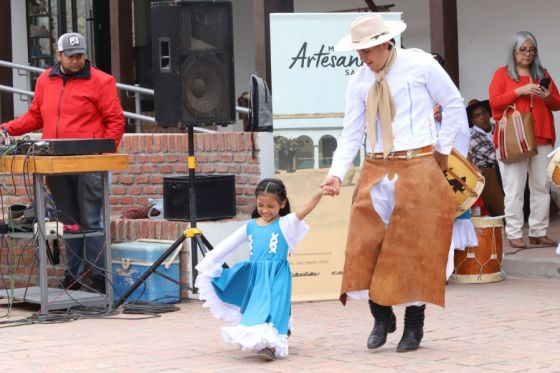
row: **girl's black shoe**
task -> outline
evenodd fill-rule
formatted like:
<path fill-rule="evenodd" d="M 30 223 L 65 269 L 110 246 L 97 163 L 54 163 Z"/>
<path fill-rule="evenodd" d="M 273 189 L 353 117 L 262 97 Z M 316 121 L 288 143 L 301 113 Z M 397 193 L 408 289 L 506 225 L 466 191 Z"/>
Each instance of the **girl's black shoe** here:
<path fill-rule="evenodd" d="M 270 348 L 262 348 L 257 354 L 260 358 L 267 361 L 271 361 L 276 360 L 275 351 L 274 349 Z"/>

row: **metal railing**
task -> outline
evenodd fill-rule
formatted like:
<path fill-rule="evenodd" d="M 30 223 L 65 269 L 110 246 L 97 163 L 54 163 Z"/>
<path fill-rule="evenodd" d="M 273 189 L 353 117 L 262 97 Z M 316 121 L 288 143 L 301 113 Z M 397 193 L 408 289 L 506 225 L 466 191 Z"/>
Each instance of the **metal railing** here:
<path fill-rule="evenodd" d="M 155 118 L 153 117 L 141 114 L 141 95 L 154 97 L 154 90 L 146 88 L 140 87 L 139 84 L 131 85 L 116 83 L 117 88 L 126 92 L 127 97 L 134 98 L 135 104 L 135 112 L 123 111 L 125 117 L 134 120 L 136 131 L 136 133 L 141 133 L 141 122 L 143 121 L 149 123 L 155 124 Z M 27 65 L 18 64 L 6 61 L 0 60 L 0 67 L 6 67 L 16 69 L 19 75 L 23 76 L 32 73 L 41 74 L 45 69 L 40 68 Z M 0 91 L 10 92 L 25 97 L 21 97 L 21 101 L 25 101 L 27 97 L 33 97 L 35 92 L 20 89 L 0 84 Z M 211 133 L 215 133 L 216 131 L 205 129 L 206 128 L 195 127 L 194 130 L 198 132 Z M 236 112 L 245 113 L 250 112 L 247 108 L 236 106 Z M 132 95 L 128 93 L 132 91 Z"/>

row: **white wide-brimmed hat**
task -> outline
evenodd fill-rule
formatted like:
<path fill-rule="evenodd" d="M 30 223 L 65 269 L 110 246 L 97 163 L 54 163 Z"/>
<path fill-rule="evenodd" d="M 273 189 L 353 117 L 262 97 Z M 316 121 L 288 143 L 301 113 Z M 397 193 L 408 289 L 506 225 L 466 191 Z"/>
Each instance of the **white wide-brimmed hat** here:
<path fill-rule="evenodd" d="M 407 26 L 403 21 L 385 21 L 379 14 L 369 14 L 371 15 L 361 16 L 352 22 L 350 34 L 345 37 L 338 42 L 335 47 L 335 51 L 352 51 L 370 48 L 384 43 L 392 39 L 403 32 Z"/>

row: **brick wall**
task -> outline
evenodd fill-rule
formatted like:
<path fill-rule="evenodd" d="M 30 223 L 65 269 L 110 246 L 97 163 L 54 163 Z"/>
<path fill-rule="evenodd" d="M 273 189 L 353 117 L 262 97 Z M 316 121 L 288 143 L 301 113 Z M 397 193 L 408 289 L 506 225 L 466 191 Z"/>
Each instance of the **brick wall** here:
<path fill-rule="evenodd" d="M 187 175 L 188 142 L 187 133 L 125 134 L 118 151 L 129 155 L 129 168 L 125 171 L 112 173 L 110 201 L 111 207 L 111 233 L 113 242 L 130 241 L 143 238 L 174 240 L 188 227 L 188 223 L 162 220 L 136 219 L 120 219 L 121 214 L 133 208 L 146 206 L 149 198 L 157 199 L 163 197 L 163 177 L 175 175 Z M 196 174 L 235 175 L 237 216 L 242 218 L 248 217 L 254 206 L 254 189 L 260 178 L 259 155 L 257 143 L 256 160 L 252 155 L 251 133 L 211 133 L 195 133 L 195 142 Z M 29 280 L 31 285 L 36 284 L 36 268 L 33 268 L 33 276 L 28 276 L 32 271 L 35 245 L 25 240 L 11 241 L 2 242 L 2 252 L 0 256 L 0 271 L 5 279 L 14 278 L 16 287 L 25 286 Z M 4 217 L 9 205 L 19 203 L 29 205 L 31 201 L 27 194 L 31 189 L 31 177 L 19 175 L 6 175 L 2 181 L 4 188 Z M 186 297 L 188 267 L 184 249 L 181 253 L 181 296 Z M 49 286 L 56 286 L 63 273 L 63 265 L 55 266 L 48 265 Z M 8 272 L 8 263 L 14 270 L 14 277 Z M 8 196 L 6 190 L 13 193 L 14 185 L 18 185 L 15 192 Z"/>
<path fill-rule="evenodd" d="M 129 154 L 129 166 L 126 171 L 113 173 L 112 180 L 112 187 L 110 200 L 112 209 L 112 215 L 118 215 L 132 207 L 146 206 L 149 198 L 162 198 L 163 188 L 163 178 L 174 175 L 187 175 L 188 141 L 187 134 L 174 134 L 128 134 L 123 138 L 119 152 Z M 194 152 L 197 163 L 196 173 L 217 175 L 234 174 L 236 185 L 236 202 L 238 215 L 249 215 L 252 209 L 254 201 L 253 197 L 254 189 L 260 178 L 258 154 L 254 160 L 252 154 L 251 134 L 243 132 L 233 132 L 235 133 L 195 134 L 195 147 Z"/>

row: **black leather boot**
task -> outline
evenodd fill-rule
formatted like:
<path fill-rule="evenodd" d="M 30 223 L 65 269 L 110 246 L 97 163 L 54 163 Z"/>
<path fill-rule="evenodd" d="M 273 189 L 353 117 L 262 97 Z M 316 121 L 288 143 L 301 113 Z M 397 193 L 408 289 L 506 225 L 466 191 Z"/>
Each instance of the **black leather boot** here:
<path fill-rule="evenodd" d="M 396 317 L 391 306 L 383 306 L 375 303 L 369 300 L 369 304 L 370 310 L 375 320 L 374 327 L 367 340 L 367 349 L 375 349 L 382 346 L 386 343 L 387 335 L 389 333 L 393 333 L 396 329 Z"/>
<path fill-rule="evenodd" d="M 405 326 L 402 337 L 397 347 L 397 352 L 405 352 L 417 350 L 423 337 L 423 330 L 425 315 L 425 311 L 426 305 L 420 306 L 410 306 L 406 308 L 405 315 L 405 321 L 404 319 Z"/>

